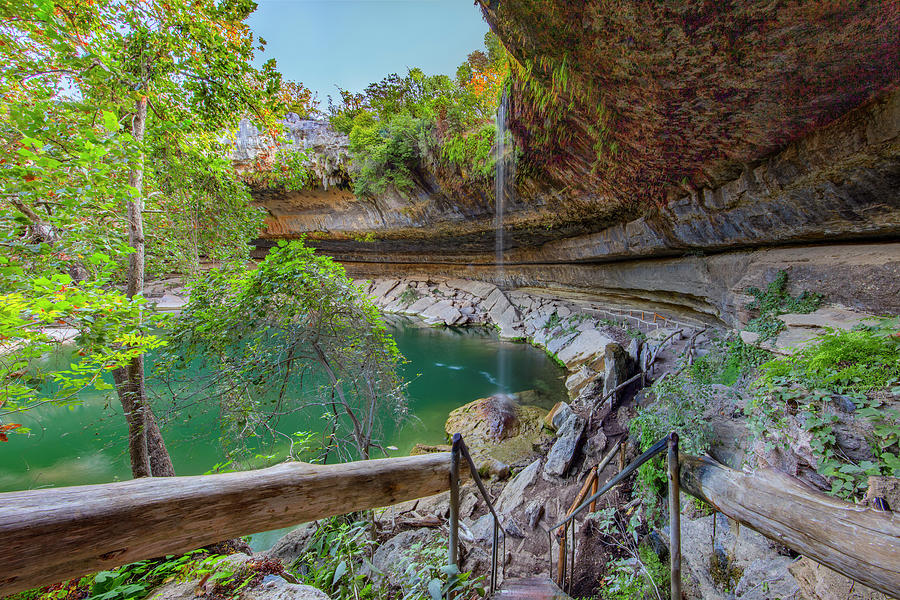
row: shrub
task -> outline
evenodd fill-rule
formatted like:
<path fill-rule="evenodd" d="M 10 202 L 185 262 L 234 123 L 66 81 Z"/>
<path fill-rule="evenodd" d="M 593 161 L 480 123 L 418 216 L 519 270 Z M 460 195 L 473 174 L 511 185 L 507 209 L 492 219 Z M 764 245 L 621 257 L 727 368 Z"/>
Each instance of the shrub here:
<path fill-rule="evenodd" d="M 760 376 L 756 382 L 756 393 L 746 409 L 753 434 L 769 447 L 788 447 L 787 429 L 790 418 L 796 419 L 812 438 L 810 444 L 817 462 L 817 472 L 831 480 L 831 493 L 849 499 L 858 496 L 866 485 L 866 478 L 871 475 L 900 476 L 900 413 L 884 404 L 886 393 L 900 396 L 900 340 L 897 333 L 900 318 L 895 317 L 849 331 L 831 331 L 814 344 L 792 356 L 775 359 L 762 365 Z M 855 407 L 854 415 L 869 422 L 872 432 L 868 441 L 873 460 L 851 461 L 838 446 L 835 426 L 841 421 L 832 401 L 851 402 Z"/>
<path fill-rule="evenodd" d="M 786 289 L 787 279 L 787 272 L 782 270 L 778 272 L 774 280 L 763 291 L 753 287 L 748 288 L 748 293 L 754 297 L 754 301 L 747 305 L 747 309 L 758 313 L 756 317 L 748 322 L 746 329 L 760 334 L 762 340 L 769 339 L 773 337 L 784 328 L 784 323 L 775 317 L 779 315 L 790 313 L 809 313 L 815 311 L 821 304 L 823 298 L 821 294 L 804 291 L 797 297 L 792 297 Z"/>
<path fill-rule="evenodd" d="M 701 384 L 720 384 L 732 386 L 742 377 L 746 376 L 762 364 L 771 359 L 771 353 L 763 349 L 745 344 L 738 336 L 726 341 L 717 341 L 709 354 L 697 358 L 690 367 L 694 380 Z"/>
<path fill-rule="evenodd" d="M 661 438 L 674 431 L 679 434 L 681 450 L 693 454 L 701 454 L 707 451 L 712 440 L 712 432 L 704 416 L 705 407 L 711 398 L 710 386 L 697 382 L 689 369 L 674 376 L 666 376 L 655 382 L 651 389 L 655 401 L 647 407 L 639 409 L 637 416 L 629 422 L 629 430 L 638 436 L 640 448 L 645 451 Z M 640 467 L 637 472 L 635 485 L 641 496 L 650 518 L 656 520 L 661 519 L 662 503 L 658 500 L 667 491 L 667 478 L 664 457 L 657 456 Z"/>

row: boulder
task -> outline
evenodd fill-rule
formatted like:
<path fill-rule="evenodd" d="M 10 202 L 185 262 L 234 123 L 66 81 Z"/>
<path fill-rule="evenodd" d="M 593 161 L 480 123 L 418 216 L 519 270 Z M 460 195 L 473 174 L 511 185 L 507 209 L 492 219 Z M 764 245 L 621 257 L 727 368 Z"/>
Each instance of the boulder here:
<path fill-rule="evenodd" d="M 483 515 L 475 521 L 471 528 L 471 533 L 474 541 L 482 544 L 491 543 L 493 536 L 493 531 L 494 523 L 493 516 L 489 511 L 487 514 Z M 503 536 L 503 532 L 499 530 L 498 535 L 501 540 Z"/>
<path fill-rule="evenodd" d="M 509 477 L 510 472 L 510 468 L 507 464 L 495 459 L 493 459 L 486 464 L 485 472 L 484 475 L 495 480 L 503 480 Z"/>
<path fill-rule="evenodd" d="M 818 329 L 822 332 L 827 329 L 836 329 L 849 330 L 858 325 L 866 322 L 875 323 L 873 315 L 851 311 L 832 306 L 826 306 L 807 314 L 800 314 L 790 313 L 777 316 L 787 327 Z"/>
<path fill-rule="evenodd" d="M 608 395 L 628 378 L 628 355 L 622 347 L 616 343 L 610 343 L 605 347 L 604 356 L 603 397 Z M 609 401 L 615 406 L 618 402 L 621 390 L 610 396 Z"/>
<path fill-rule="evenodd" d="M 525 517 L 530 528 L 535 529 L 537 526 L 544 513 L 544 502 L 541 500 L 532 500 L 526 507 L 524 511 Z"/>
<path fill-rule="evenodd" d="M 565 385 L 569 393 L 570 398 L 577 397 L 580 392 L 586 384 L 596 378 L 599 374 L 595 371 L 591 369 L 586 365 L 582 365 L 577 371 L 569 376 L 566 380 Z"/>
<path fill-rule="evenodd" d="M 743 342 L 748 345 L 756 345 L 761 337 L 759 333 L 743 330 L 740 333 L 740 337 Z"/>
<path fill-rule="evenodd" d="M 689 518 L 683 509 L 681 525 L 682 564 L 684 574 L 692 580 L 695 593 L 691 596 L 711 600 L 722 600 L 735 597 L 733 590 L 742 590 L 741 598 L 757 600 L 798 597 L 799 587 L 788 568 L 793 562 L 791 558 L 780 554 L 765 537 L 749 528 L 735 525 L 733 529 L 728 519 L 720 513 L 695 519 Z M 668 526 L 659 533 L 668 545 Z M 716 536 L 712 537 L 713 519 L 717 519 Z"/>
<path fill-rule="evenodd" d="M 829 568 L 818 563 L 807 557 L 802 557 L 788 568 L 799 586 L 802 597 L 811 599 L 824 600 L 891 600 L 886 595 L 861 584 L 854 582 L 845 576 L 834 571 Z"/>
<path fill-rule="evenodd" d="M 580 365 L 595 356 L 604 354 L 607 346 L 616 343 L 608 336 L 593 328 L 583 332 L 557 353 L 557 358 L 563 362 L 571 369 Z"/>
<path fill-rule="evenodd" d="M 513 305 L 509 304 L 502 312 L 497 309 L 498 304 L 488 313 L 493 322 L 499 329 L 499 337 L 502 339 L 515 339 L 523 336 L 523 330 L 520 317 L 517 309 Z"/>
<path fill-rule="evenodd" d="M 287 564 L 291 563 L 305 553 L 317 529 L 316 525 L 312 523 L 307 523 L 299 525 L 296 529 L 289 532 L 277 541 L 269 550 L 263 554 L 269 557 L 277 559 Z"/>
<path fill-rule="evenodd" d="M 372 559 L 372 564 L 378 572 L 374 578 L 379 579 L 384 575 L 392 585 L 399 585 L 403 581 L 402 574 L 406 564 L 415 557 L 411 555 L 411 548 L 417 544 L 426 545 L 437 541 L 437 534 L 435 530 L 422 528 L 404 531 L 383 542 L 376 550 Z"/>
<path fill-rule="evenodd" d="M 584 465 L 585 469 L 591 468 L 602 460 L 604 452 L 608 444 L 608 438 L 602 429 L 598 431 L 585 442 L 584 453 L 587 459 Z"/>
<path fill-rule="evenodd" d="M 423 313 L 433 305 L 437 303 L 436 299 L 430 296 L 425 296 L 418 299 L 408 307 L 401 312 L 408 314 L 413 314 L 417 315 Z"/>
<path fill-rule="evenodd" d="M 466 320 L 460 311 L 448 300 L 442 300 L 433 304 L 421 312 L 421 316 L 427 319 L 431 319 L 449 326 L 458 324 Z"/>
<path fill-rule="evenodd" d="M 455 279 L 447 282 L 448 285 L 464 291 L 474 296 L 484 299 L 488 298 L 491 293 L 498 289 L 495 285 L 487 282 L 468 280 L 461 280 Z"/>
<path fill-rule="evenodd" d="M 331 600 L 327 594 L 317 588 L 302 584 L 290 583 L 278 576 L 267 576 L 259 586 L 246 590 L 243 595 L 244 600 Z"/>
<path fill-rule="evenodd" d="M 387 279 L 375 282 L 374 288 L 372 289 L 371 296 L 376 303 L 384 299 L 386 295 L 400 285 L 400 279 Z"/>
<path fill-rule="evenodd" d="M 558 402 L 554 407 L 545 420 L 546 425 L 556 431 L 558 431 L 569 418 L 575 414 L 568 403 L 562 402 Z"/>
<path fill-rule="evenodd" d="M 638 364 L 639 360 L 640 352 L 640 343 L 637 338 L 633 338 L 629 343 L 626 349 L 626 351 L 633 364 Z"/>
<path fill-rule="evenodd" d="M 536 460 L 529 465 L 515 476 L 503 489 L 495 504 L 497 511 L 503 514 L 508 514 L 523 504 L 525 499 L 525 490 L 534 483 L 540 469 L 540 460 Z"/>
<path fill-rule="evenodd" d="M 564 475 L 573 463 L 584 433 L 585 421 L 579 416 L 573 413 L 564 422 L 558 432 L 558 436 L 547 456 L 544 473 L 548 475 L 560 477 Z"/>
<path fill-rule="evenodd" d="M 174 312 L 179 311 L 187 304 L 187 300 L 182 296 L 165 293 L 159 300 L 155 302 L 155 308 L 157 311 L 168 312 Z"/>
<path fill-rule="evenodd" d="M 469 449 L 474 461 L 479 468 L 494 459 L 509 465 L 514 465 L 534 455 L 534 445 L 539 444 L 543 436 L 543 420 L 546 410 L 538 407 L 520 404 L 516 396 L 504 394 L 500 394 L 477 400 L 451 411 L 444 428 L 450 438 L 455 433 L 460 433 Z"/>
<path fill-rule="evenodd" d="M 545 340 L 545 346 L 548 353 L 556 355 L 558 359 L 562 350 L 569 344 L 578 337 L 578 333 L 573 332 L 561 333 L 557 335 L 549 335 Z"/>

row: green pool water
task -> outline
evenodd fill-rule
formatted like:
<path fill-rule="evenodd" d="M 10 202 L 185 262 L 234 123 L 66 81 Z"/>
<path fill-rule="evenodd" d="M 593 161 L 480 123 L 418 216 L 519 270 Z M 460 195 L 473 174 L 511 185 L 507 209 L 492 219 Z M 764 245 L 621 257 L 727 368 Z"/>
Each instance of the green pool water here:
<path fill-rule="evenodd" d="M 383 444 L 397 446 L 392 455 L 406 455 L 415 443 L 436 444 L 445 442 L 443 426 L 449 412 L 460 405 L 497 392 L 536 390 L 541 394 L 540 402 L 547 406 L 564 397 L 563 371 L 541 351 L 528 345 L 500 341 L 492 330 L 431 328 L 409 319 L 388 317 L 388 325 L 408 363 L 403 366 L 403 373 L 410 382 L 408 389 L 410 420 L 400 425 L 386 423 Z M 0 491 L 6 491 L 107 482 L 131 478 L 125 449 L 126 429 L 119 404 L 113 394 L 89 391 L 81 394 L 82 405 L 71 407 L 42 407 L 24 415 L 19 419 L 33 431 L 30 436 L 15 435 L 0 445 Z M 217 412 L 198 406 L 170 413 L 165 410 L 166 387 L 151 381 L 152 395 L 158 400 L 156 409 L 178 475 L 202 474 L 224 460 Z M 297 414 L 280 424 L 282 431 L 315 430 L 321 421 L 317 414 Z M 287 452 L 270 444 L 259 449 L 261 454 L 274 455 L 276 459 L 258 458 L 252 466 L 262 466 L 283 458 Z M 63 355 L 49 360 L 69 360 Z"/>

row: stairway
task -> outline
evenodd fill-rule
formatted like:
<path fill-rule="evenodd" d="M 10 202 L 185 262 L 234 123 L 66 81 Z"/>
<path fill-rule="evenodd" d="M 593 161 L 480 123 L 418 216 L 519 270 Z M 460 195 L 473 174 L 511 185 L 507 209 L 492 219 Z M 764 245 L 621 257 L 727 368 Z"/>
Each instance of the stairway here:
<path fill-rule="evenodd" d="M 491 600 L 572 600 L 554 582 L 547 578 L 541 577 L 529 577 L 506 580 L 492 596 Z"/>

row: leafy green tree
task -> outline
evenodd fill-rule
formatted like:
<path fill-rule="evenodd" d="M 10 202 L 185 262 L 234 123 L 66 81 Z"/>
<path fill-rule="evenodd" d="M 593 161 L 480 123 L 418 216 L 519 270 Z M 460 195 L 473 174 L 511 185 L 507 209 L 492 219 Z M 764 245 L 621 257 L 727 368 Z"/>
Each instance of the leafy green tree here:
<path fill-rule="evenodd" d="M 396 420 L 405 417 L 404 385 L 397 371 L 401 356 L 376 307 L 345 274 L 343 267 L 329 258 L 317 255 L 300 241 L 279 243 L 256 269 L 225 269 L 209 271 L 193 285 L 189 301 L 176 321 L 159 370 L 177 381 L 184 373 L 191 379 L 198 370 L 207 372 L 210 385 L 201 385 L 209 401 L 219 402 L 228 430 L 224 437 L 234 442 L 266 432 L 278 437 L 277 421 L 292 412 L 319 406 L 329 422 L 324 448 L 343 458 L 369 458 L 372 448 L 379 448 L 379 415 L 389 412 Z"/>
<path fill-rule="evenodd" d="M 457 71 L 455 80 L 443 75 L 427 75 L 417 68 L 410 69 L 404 77 L 395 73 L 369 85 L 360 95 L 339 89 L 342 102 L 339 106 L 329 103 L 331 127 L 349 135 L 354 191 L 358 196 L 371 198 L 383 194 L 391 187 L 401 193 L 409 193 L 417 182 L 425 182 L 425 170 L 451 172 L 453 177 L 444 180 L 449 184 L 461 177 L 477 180 L 487 190 L 494 171 L 493 147 L 496 130 L 494 121 L 504 83 L 509 71 L 507 54 L 497 38 L 489 33 L 485 37 L 486 52 L 479 50 L 472 52 Z"/>
<path fill-rule="evenodd" d="M 258 71 L 251 66 L 255 40 L 244 21 L 256 6 L 252 0 L 93 0 L 2 0 L 0 34 L 0 93 L 4 97 L 0 129 L 0 195 L 7 208 L 0 218 L 5 289 L 15 292 L 4 307 L 12 335 L 6 349 L 16 358 L 34 358 L 49 340 L 40 333 L 45 324 L 40 316 L 27 326 L 15 326 L 16 315 L 28 317 L 48 312 L 80 330 L 79 340 L 103 340 L 80 351 L 110 359 L 94 361 L 112 372 L 129 427 L 129 450 L 134 476 L 174 474 L 147 398 L 142 354 L 155 344 L 142 299 L 148 244 L 151 258 L 160 265 L 195 268 L 201 253 L 220 259 L 240 260 L 248 255 L 247 237 L 258 228 L 261 217 L 227 160 L 231 133 L 242 116 L 251 115 L 275 136 L 272 117 L 284 113 L 281 80 L 271 62 Z M 37 281 L 63 284 L 60 273 L 70 277 L 80 293 L 95 294 L 89 312 L 69 316 L 65 304 L 39 305 L 49 301 Z M 126 292 L 121 302 L 131 311 L 101 333 L 96 313 L 118 299 L 97 294 L 123 278 Z M 90 260 L 101 255 L 122 270 L 106 269 L 102 278 Z M 15 411 L 27 406 L 35 391 L 18 388 Z M 144 215 L 154 215 L 147 229 Z"/>

